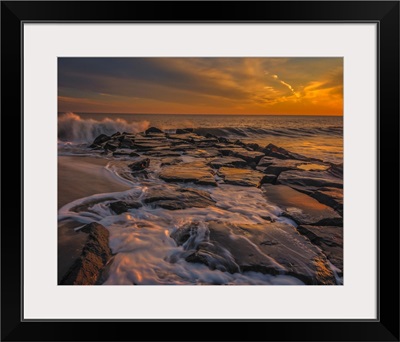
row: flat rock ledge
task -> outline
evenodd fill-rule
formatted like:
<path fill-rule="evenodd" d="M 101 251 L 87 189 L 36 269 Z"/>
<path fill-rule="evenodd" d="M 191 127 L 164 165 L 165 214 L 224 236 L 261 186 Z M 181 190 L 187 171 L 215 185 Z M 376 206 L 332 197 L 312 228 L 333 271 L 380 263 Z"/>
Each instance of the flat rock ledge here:
<path fill-rule="evenodd" d="M 160 173 L 159 177 L 167 182 L 179 182 L 183 183 L 192 182 L 196 184 L 203 185 L 217 186 L 216 182 L 215 182 L 213 173 L 210 167 L 208 167 L 205 163 L 201 162 L 194 162 L 190 163 L 184 163 L 177 165 L 168 166 L 164 167 Z"/>
<path fill-rule="evenodd" d="M 307 237 L 313 244 L 319 246 L 322 250 L 326 256 L 329 261 L 338 269 L 338 275 L 341 276 L 343 275 L 343 227 L 325 226 L 319 226 L 303 225 L 297 227 L 298 232 L 303 235 Z"/>
<path fill-rule="evenodd" d="M 293 276 L 310 285 L 334 285 L 336 281 L 333 272 L 328 263 L 326 257 L 321 250 L 311 243 L 308 238 L 302 235 L 293 227 L 287 224 L 279 222 L 262 224 L 234 224 L 225 222 L 209 221 L 205 232 L 200 229 L 198 224 L 192 223 L 178 229 L 171 234 L 171 238 L 175 240 L 178 246 L 182 246 L 183 250 L 182 255 L 187 262 L 204 264 L 212 270 L 217 269 L 223 272 L 236 273 L 254 271 L 274 275 L 284 274 Z"/>
<path fill-rule="evenodd" d="M 343 218 L 333 209 L 319 202 L 315 199 L 288 186 L 284 185 L 277 185 L 265 184 L 261 187 L 263 194 L 269 202 L 273 203 L 283 209 L 282 216 L 286 216 L 294 221 L 299 225 L 310 225 L 333 226 L 343 226 Z"/>
<path fill-rule="evenodd" d="M 60 285 L 101 285 L 105 280 L 105 269 L 112 257 L 112 253 L 109 247 L 109 233 L 107 229 L 99 223 L 94 222 L 84 226 L 84 227 L 79 230 L 89 235 L 83 247 L 81 255 L 72 265 L 60 282 Z"/>

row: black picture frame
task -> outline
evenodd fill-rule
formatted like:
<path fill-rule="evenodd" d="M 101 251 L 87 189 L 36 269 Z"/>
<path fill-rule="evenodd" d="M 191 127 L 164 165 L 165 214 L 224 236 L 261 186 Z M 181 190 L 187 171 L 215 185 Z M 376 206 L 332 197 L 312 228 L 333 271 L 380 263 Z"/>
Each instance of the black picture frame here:
<path fill-rule="evenodd" d="M 2 124 L 1 149 L 2 154 L 1 257 L 1 339 L 5 341 L 67 341 L 76 340 L 99 341 L 118 341 L 139 339 L 148 341 L 215 340 L 247 341 L 264 340 L 287 341 L 399 341 L 399 6 L 399 1 L 288 1 L 222 2 L 120 1 L 88 1 L 84 2 L 64 1 L 2 1 L 1 6 L 1 120 Z M 379 253 L 378 276 L 378 320 L 267 320 L 163 320 L 129 321 L 73 320 L 69 321 L 49 320 L 25 321 L 22 316 L 22 220 L 23 180 L 22 147 L 22 57 L 21 53 L 22 39 L 21 31 L 23 22 L 57 22 L 62 21 L 102 22 L 115 21 L 176 22 L 295 22 L 376 22 L 379 28 L 378 47 L 378 166 L 378 249 Z M 192 325 L 191 336 L 184 334 L 177 324 L 182 322 Z M 15 201 L 15 192 L 21 201 Z M 220 323 L 217 327 L 211 323 Z"/>

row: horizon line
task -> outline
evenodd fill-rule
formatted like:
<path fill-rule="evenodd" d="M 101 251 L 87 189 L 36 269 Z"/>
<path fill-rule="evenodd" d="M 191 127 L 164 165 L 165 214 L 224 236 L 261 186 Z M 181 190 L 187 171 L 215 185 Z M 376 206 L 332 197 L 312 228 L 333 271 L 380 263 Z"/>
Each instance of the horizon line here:
<path fill-rule="evenodd" d="M 222 115 L 220 116 L 227 115 L 238 116 L 242 115 L 253 116 L 315 116 L 338 117 L 343 117 L 343 114 L 270 114 L 264 113 L 260 114 L 248 113 L 194 113 L 146 113 L 124 112 L 91 112 L 69 111 L 58 111 L 58 114 L 66 113 L 85 114 L 94 114 L 117 115 L 200 115 L 198 116 L 205 115 L 209 116 L 216 115 Z"/>

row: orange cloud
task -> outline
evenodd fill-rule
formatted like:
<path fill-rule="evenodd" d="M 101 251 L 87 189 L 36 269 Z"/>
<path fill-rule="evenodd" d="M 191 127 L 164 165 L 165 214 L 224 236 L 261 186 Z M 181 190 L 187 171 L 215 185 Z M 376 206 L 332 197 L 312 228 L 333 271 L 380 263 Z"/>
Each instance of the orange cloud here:
<path fill-rule="evenodd" d="M 105 58 L 100 60 L 82 62 L 78 59 L 59 64 L 59 111 L 71 111 L 148 113 L 260 114 L 343 115 L 343 60 L 339 58 L 150 58 L 112 59 Z"/>

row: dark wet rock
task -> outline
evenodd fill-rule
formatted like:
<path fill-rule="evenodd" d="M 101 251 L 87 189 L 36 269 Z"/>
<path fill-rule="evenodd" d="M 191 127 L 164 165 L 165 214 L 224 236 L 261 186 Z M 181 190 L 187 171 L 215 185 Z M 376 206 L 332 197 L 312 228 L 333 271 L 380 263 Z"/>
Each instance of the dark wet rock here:
<path fill-rule="evenodd" d="M 97 136 L 93 142 L 93 145 L 100 145 L 112 139 L 108 136 L 104 134 L 99 134 L 101 135 Z"/>
<path fill-rule="evenodd" d="M 122 135 L 118 135 L 113 137 L 113 141 L 117 142 L 116 141 L 120 142 L 124 140 L 124 139 L 128 139 L 130 138 L 126 138 L 124 135 L 120 134 Z"/>
<path fill-rule="evenodd" d="M 118 131 L 110 136 L 113 138 L 116 137 L 121 136 L 121 133 Z"/>
<path fill-rule="evenodd" d="M 343 227 L 325 226 L 318 226 L 302 225 L 297 227 L 297 229 L 301 234 L 306 236 L 312 243 L 320 247 L 330 262 L 339 269 L 343 271 Z"/>
<path fill-rule="evenodd" d="M 244 159 L 246 162 L 251 163 L 255 163 L 257 164 L 264 155 L 265 154 L 261 152 L 244 150 L 245 151 L 238 151 L 234 152 L 233 156 Z"/>
<path fill-rule="evenodd" d="M 253 143 L 248 143 L 247 145 L 246 143 L 246 148 L 251 149 L 253 151 L 257 151 L 262 152 L 262 151 L 264 148 L 257 144 Z M 264 151 L 263 153 L 265 154 Z"/>
<path fill-rule="evenodd" d="M 167 182 L 184 182 L 182 183 L 191 182 L 203 185 L 211 185 L 215 186 L 217 185 L 215 181 L 212 169 L 203 162 L 199 161 L 199 162 L 186 163 L 182 163 L 175 166 L 175 165 L 163 167 L 159 175 L 160 178 Z"/>
<path fill-rule="evenodd" d="M 155 127 L 151 127 L 149 128 L 145 131 L 146 136 L 147 135 L 151 133 L 163 133 L 163 131 Z"/>
<path fill-rule="evenodd" d="M 280 175 L 281 172 L 291 170 L 296 170 L 298 163 L 299 165 L 299 161 L 294 160 L 290 159 L 283 160 L 275 159 L 272 164 L 271 164 L 264 169 L 263 172 L 269 174 L 273 174 L 277 176 Z"/>
<path fill-rule="evenodd" d="M 170 236 L 170 237 L 174 239 L 178 246 L 183 246 L 185 250 L 197 250 L 201 247 L 205 247 L 204 246 L 209 240 L 210 232 L 208 228 L 204 226 L 204 223 L 198 222 L 190 222 L 175 230 Z"/>
<path fill-rule="evenodd" d="M 224 137 L 217 137 L 218 142 L 220 143 L 229 144 L 230 142 L 230 140 Z"/>
<path fill-rule="evenodd" d="M 118 150 L 116 149 L 120 146 L 119 145 L 117 142 L 113 142 L 109 141 L 105 143 L 104 148 L 106 150 L 113 151 Z"/>
<path fill-rule="evenodd" d="M 115 157 L 121 156 L 138 157 L 139 155 L 139 154 L 134 152 L 126 151 L 120 150 L 122 151 L 115 150 L 117 151 L 113 152 L 113 156 L 117 156 Z"/>
<path fill-rule="evenodd" d="M 131 177 L 132 178 L 136 180 L 147 180 L 149 177 L 149 173 L 145 168 L 144 170 L 134 171 L 130 173 Z"/>
<path fill-rule="evenodd" d="M 227 167 L 246 167 L 248 163 L 244 160 L 240 158 L 230 157 L 222 157 L 220 158 L 216 158 L 209 162 L 209 165 L 214 168 Z"/>
<path fill-rule="evenodd" d="M 343 178 L 343 163 L 341 164 L 331 164 L 331 166 L 328 171 L 331 174 L 335 177 L 339 178 Z"/>
<path fill-rule="evenodd" d="M 236 140 L 234 143 L 234 145 L 237 145 L 242 147 L 246 147 L 246 144 L 240 140 Z"/>
<path fill-rule="evenodd" d="M 326 187 L 343 188 L 343 182 L 342 178 L 335 177 L 330 173 L 326 171 L 309 171 L 295 170 L 293 171 L 286 171 L 281 173 L 278 178 L 278 183 L 287 185 L 292 186 L 292 185 L 296 186 L 321 188 Z"/>
<path fill-rule="evenodd" d="M 261 158 L 257 166 L 261 168 L 264 168 L 277 163 L 278 162 L 282 160 L 273 157 L 267 156 L 265 156 Z"/>
<path fill-rule="evenodd" d="M 257 166 L 257 170 L 259 170 L 265 173 L 274 174 L 277 176 L 279 176 L 281 172 L 293 170 L 318 171 L 326 171 L 330 166 L 322 163 L 315 164 L 317 163 L 306 163 L 306 162 L 293 159 L 280 159 L 268 156 L 264 156 L 259 162 Z"/>
<path fill-rule="evenodd" d="M 188 143 L 188 141 L 176 139 L 169 139 L 169 135 L 168 138 L 167 136 L 169 144 L 170 142 L 171 147 L 182 146 L 186 146 L 190 148 L 195 148 L 195 147 L 190 140 Z"/>
<path fill-rule="evenodd" d="M 198 228 L 198 225 L 194 224 L 190 224 L 180 228 L 174 231 L 170 236 L 173 240 L 174 239 L 178 246 L 180 246 L 187 242 L 191 236 L 195 235 Z"/>
<path fill-rule="evenodd" d="M 216 138 L 210 137 L 199 137 L 199 139 L 195 139 L 194 141 L 197 145 L 199 147 L 212 147 L 216 145 L 214 144 L 218 144 L 218 140 Z"/>
<path fill-rule="evenodd" d="M 328 226 L 343 226 L 343 219 L 340 215 L 339 217 L 330 217 L 324 218 L 319 221 L 315 223 L 313 223 L 313 225 Z"/>
<path fill-rule="evenodd" d="M 112 257 L 112 253 L 109 247 L 109 232 L 105 227 L 97 223 L 93 222 L 84 226 L 80 231 L 88 234 L 88 236 L 81 253 L 79 257 L 70 268 L 60 282 L 61 285 L 93 285 L 100 284 L 104 281 L 102 274 L 107 264 Z"/>
<path fill-rule="evenodd" d="M 343 228 L 334 226 L 321 226 L 305 225 L 301 225 L 296 228 L 301 234 L 307 236 L 312 243 L 321 246 L 322 243 L 329 246 L 343 247 Z"/>
<path fill-rule="evenodd" d="M 198 223 L 192 223 L 188 225 L 180 228 L 170 235 L 175 240 L 178 245 L 182 245 L 185 251 L 182 255 L 188 263 L 200 263 L 206 265 L 212 270 L 218 269 L 223 272 L 235 273 L 240 272 L 240 268 L 229 251 L 214 240 L 210 238 L 210 229 L 205 229 L 204 231 L 200 228 Z M 201 235 L 202 240 L 199 244 L 199 235 Z"/>
<path fill-rule="evenodd" d="M 215 180 L 211 180 L 211 178 L 202 178 L 195 182 L 195 183 L 199 185 L 212 186 L 217 186 L 217 182 L 216 184 Z"/>
<path fill-rule="evenodd" d="M 129 149 L 134 147 L 134 141 L 133 143 L 132 139 L 127 138 L 123 137 L 120 141 L 119 147 L 122 148 L 127 148 Z"/>
<path fill-rule="evenodd" d="M 215 147 L 216 141 L 201 141 L 203 142 L 195 143 L 197 148 L 204 149 L 208 148 L 212 148 Z"/>
<path fill-rule="evenodd" d="M 225 146 L 227 147 L 220 148 L 219 151 L 223 156 L 231 156 L 243 159 L 244 160 L 248 163 L 258 163 L 264 155 L 262 152 L 252 151 L 246 149 L 241 147 L 237 147 Z"/>
<path fill-rule="evenodd" d="M 294 159 L 306 161 L 321 161 L 317 159 L 312 159 L 301 155 L 296 153 L 291 152 L 281 147 L 279 147 L 273 144 L 269 144 L 269 145 L 265 147 L 262 151 L 264 152 L 266 156 L 268 156 L 280 159 Z"/>
<path fill-rule="evenodd" d="M 193 131 L 193 128 L 186 128 L 184 129 L 177 129 L 175 133 L 176 134 L 180 134 L 193 133 L 194 129 Z"/>
<path fill-rule="evenodd" d="M 291 156 L 289 152 L 285 149 L 277 146 L 273 144 L 269 144 L 269 145 L 265 147 L 264 151 L 265 155 L 276 158 L 281 159 L 291 159 Z"/>
<path fill-rule="evenodd" d="M 170 145 L 167 143 L 160 141 L 154 141 L 138 142 L 136 139 L 133 145 L 133 148 L 140 152 L 147 151 L 166 151 L 170 150 Z"/>
<path fill-rule="evenodd" d="M 198 148 L 197 149 L 191 150 L 186 152 L 185 154 L 193 157 L 200 158 L 212 158 L 220 156 L 220 154 L 218 150 L 214 148 L 206 148 L 202 149 Z"/>
<path fill-rule="evenodd" d="M 275 222 L 275 220 L 269 216 L 266 216 L 260 215 L 260 217 L 267 221 L 271 222 Z"/>
<path fill-rule="evenodd" d="M 207 248 L 200 249 L 188 255 L 185 259 L 188 262 L 197 263 L 201 263 L 207 265 L 211 270 L 215 270 L 215 269 L 219 270 L 223 272 L 235 273 L 240 270 L 239 266 L 232 260 L 228 257 L 221 256 L 225 251 L 220 249 L 218 245 L 216 246 L 211 244 L 207 246 Z"/>
<path fill-rule="evenodd" d="M 275 204 L 283 210 L 283 215 L 292 219 L 298 224 L 334 225 L 339 226 L 343 224 L 343 219 L 338 213 L 331 208 L 319 202 L 313 198 L 305 194 L 283 185 L 275 185 L 265 184 L 261 186 L 264 195 L 269 202 Z"/>
<path fill-rule="evenodd" d="M 194 133 L 182 133 L 180 134 L 168 134 L 168 138 L 173 140 L 182 141 L 186 142 L 193 143 L 196 141 L 200 142 L 201 140 L 203 138 Z"/>
<path fill-rule="evenodd" d="M 203 232 L 203 241 L 198 243 L 199 235 L 197 226 L 182 228 L 170 236 L 188 251 L 193 251 L 186 257 L 186 261 L 205 264 L 211 269 L 219 269 L 230 273 L 252 271 L 268 274 L 287 274 L 298 278 L 307 284 L 335 284 L 335 279 L 333 273 L 328 264 L 325 256 L 306 238 L 298 233 L 294 227 L 284 223 L 246 224 L 238 225 L 213 221 L 208 223 L 208 231 Z"/>
<path fill-rule="evenodd" d="M 149 204 L 155 207 L 159 207 L 170 210 L 176 210 L 194 207 L 201 208 L 210 206 L 215 204 L 215 203 L 207 192 L 201 190 L 189 188 L 183 188 L 176 186 L 169 185 L 167 186 L 154 186 L 148 189 L 142 201 L 146 204 Z"/>
<path fill-rule="evenodd" d="M 196 263 L 200 263 L 204 264 L 208 266 L 213 270 L 214 270 L 217 268 L 208 261 L 207 254 L 211 256 L 210 253 L 206 253 L 203 251 L 196 251 L 191 254 L 190 254 L 184 259 L 188 262 Z M 215 267 L 210 267 L 210 266 L 214 266 Z"/>
<path fill-rule="evenodd" d="M 335 188 L 331 188 L 327 187 L 329 188 L 325 188 L 317 190 L 311 193 L 310 196 L 311 196 L 319 201 L 319 202 L 329 206 L 336 210 L 339 214 L 343 215 L 343 189 Z"/>
<path fill-rule="evenodd" d="M 225 252 L 225 255 L 230 255 L 238 266 L 242 272 L 249 271 L 259 272 L 269 274 L 278 274 L 285 271 L 285 268 L 277 263 L 274 259 L 261 252 L 252 241 L 248 239 L 248 235 L 235 226 L 227 223 L 209 222 L 210 238 L 210 242 L 215 245 L 219 246 L 220 250 L 225 250 L 229 252 L 229 254 Z"/>
<path fill-rule="evenodd" d="M 253 143 L 248 143 L 247 142 L 246 147 L 249 148 L 254 151 L 261 151 L 263 149 L 259 144 Z"/>
<path fill-rule="evenodd" d="M 196 149 L 196 147 L 195 145 L 191 145 L 184 142 L 178 142 L 178 144 L 176 144 L 172 143 L 172 147 L 169 149 L 172 151 L 178 151 L 185 152 Z"/>
<path fill-rule="evenodd" d="M 166 133 L 149 133 L 146 135 L 143 136 L 148 139 L 152 139 L 154 141 L 165 141 L 166 135 Z"/>
<path fill-rule="evenodd" d="M 263 177 L 260 181 L 259 185 L 266 184 L 275 184 L 277 179 L 277 176 L 273 174 L 267 174 L 263 176 Z"/>
<path fill-rule="evenodd" d="M 264 176 L 264 174 L 260 172 L 249 169 L 243 169 L 228 167 L 221 167 L 217 173 L 223 178 L 225 183 L 230 184 L 244 186 L 252 186 L 256 187 L 259 186 L 261 180 Z"/>
<path fill-rule="evenodd" d="M 184 162 L 183 161 L 182 159 L 178 157 L 172 156 L 173 157 L 162 158 L 161 165 L 161 167 L 165 166 L 174 165 Z"/>
<path fill-rule="evenodd" d="M 233 148 L 234 149 L 241 148 L 231 144 L 220 143 L 218 142 L 219 143 L 214 143 L 213 147 L 214 147 L 220 150 L 227 150 L 224 152 L 226 156 L 227 154 L 228 156 L 228 150 Z"/>
<path fill-rule="evenodd" d="M 141 171 L 149 167 L 150 163 L 150 159 L 149 158 L 145 158 L 134 162 L 128 165 L 129 168 L 133 171 Z"/>
<path fill-rule="evenodd" d="M 246 151 L 246 150 L 240 147 L 239 147 L 232 145 L 233 146 L 229 145 L 225 146 L 219 147 L 219 152 L 224 156 L 235 156 L 233 155 L 237 152 L 241 152 Z M 217 147 L 219 146 L 217 145 L 216 145 Z"/>
<path fill-rule="evenodd" d="M 94 150 L 103 150 L 103 147 L 99 145 L 92 144 L 88 147 L 91 148 Z"/>
<path fill-rule="evenodd" d="M 137 209 L 143 206 L 138 202 L 129 202 L 121 201 L 117 201 L 109 204 L 110 209 L 111 209 L 118 215 L 122 214 L 122 213 L 126 212 L 130 209 Z"/>
<path fill-rule="evenodd" d="M 153 133 L 152 135 L 138 135 L 133 138 L 134 142 L 141 143 L 160 143 L 165 142 L 167 141 L 166 137 L 162 134 Z"/>
<path fill-rule="evenodd" d="M 164 157 L 180 157 L 181 155 L 181 153 L 167 150 L 150 150 L 152 151 L 147 151 L 143 152 L 143 155 L 157 157 L 163 158 Z"/>

